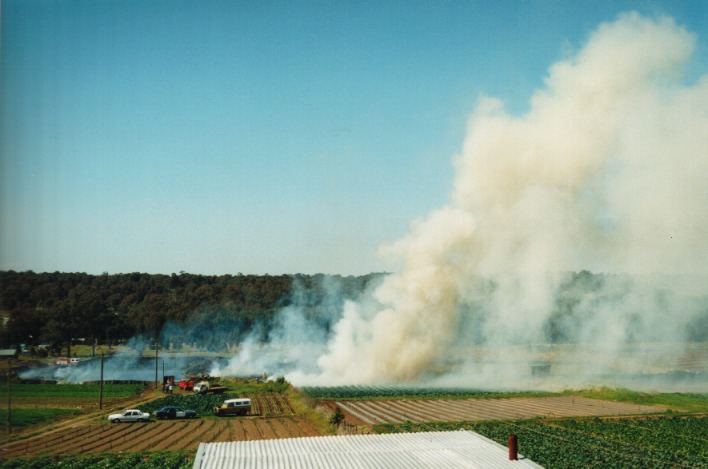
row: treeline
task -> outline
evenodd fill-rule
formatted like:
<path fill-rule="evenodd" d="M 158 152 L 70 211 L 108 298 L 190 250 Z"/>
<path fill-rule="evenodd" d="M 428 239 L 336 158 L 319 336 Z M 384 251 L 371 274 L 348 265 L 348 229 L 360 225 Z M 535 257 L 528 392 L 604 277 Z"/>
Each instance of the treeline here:
<path fill-rule="evenodd" d="M 251 331 L 257 328 L 266 334 L 277 311 L 297 301 L 299 307 L 313 312 L 324 307 L 337 308 L 345 299 L 353 299 L 382 274 L 370 274 L 365 276 L 295 275 L 231 275 L 209 276 L 184 273 L 168 275 L 138 273 L 91 275 L 84 273 L 46 273 L 3 271 L 0 275 L 0 310 L 6 319 L 5 327 L 0 329 L 0 346 L 5 347 L 17 344 L 37 345 L 45 344 L 55 349 L 80 338 L 88 344 L 99 343 L 113 344 L 138 335 L 153 339 L 159 337 L 166 325 L 188 325 L 191 336 L 183 339 L 198 341 L 207 347 L 223 347 L 227 340 L 231 343 L 240 341 Z"/>
<path fill-rule="evenodd" d="M 90 275 L 83 273 L 43 273 L 5 271 L 0 274 L 0 328 L 0 347 L 4 348 L 18 344 L 36 345 L 45 344 L 56 351 L 80 339 L 87 344 L 114 344 L 136 337 L 178 348 L 185 344 L 208 350 L 222 350 L 236 346 L 249 336 L 265 342 L 277 328 L 278 312 L 289 307 L 297 308 L 309 322 L 308 326 L 327 332 L 340 317 L 344 301 L 357 299 L 366 289 L 382 280 L 384 274 L 345 277 L 328 275 L 232 275 L 210 276 L 188 274 L 156 275 L 143 273 Z M 570 343 L 591 340 L 592 335 L 602 337 L 607 331 L 605 325 L 608 319 L 621 329 L 625 341 L 660 341 L 682 336 L 686 341 L 708 341 L 708 297 L 704 286 L 693 290 L 677 287 L 690 284 L 704 285 L 707 278 L 654 277 L 598 274 L 582 271 L 564 274 L 542 325 L 542 340 L 551 343 Z M 465 311 L 462 315 L 475 326 L 463 329 L 471 343 L 483 344 L 486 339 L 483 335 L 491 302 L 500 286 L 496 279 L 477 279 L 476 288 L 478 300 L 457 305 Z"/>

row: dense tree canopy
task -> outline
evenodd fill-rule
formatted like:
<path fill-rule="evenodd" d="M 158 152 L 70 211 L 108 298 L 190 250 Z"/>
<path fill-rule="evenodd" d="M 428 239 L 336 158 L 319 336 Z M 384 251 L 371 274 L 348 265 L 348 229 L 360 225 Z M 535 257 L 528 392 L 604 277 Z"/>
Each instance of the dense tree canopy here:
<path fill-rule="evenodd" d="M 327 283 L 336 282 L 341 300 L 354 298 L 364 290 L 369 283 L 381 275 L 371 274 L 366 276 L 286 275 L 275 276 L 237 275 L 206 276 L 184 273 L 168 275 L 159 275 L 140 273 L 91 275 L 83 273 L 43 273 L 6 271 L 0 273 L 0 310 L 9 318 L 0 340 L 2 346 L 20 343 L 56 346 L 81 338 L 89 343 L 114 343 L 139 335 L 158 338 L 167 325 L 190 324 L 189 331 L 185 328 L 179 332 L 190 336 L 184 339 L 221 346 L 239 341 L 258 324 L 267 325 L 279 309 L 290 304 L 296 294 L 301 307 L 314 309 L 325 300 Z"/>
<path fill-rule="evenodd" d="M 208 276 L 185 273 L 162 275 L 140 273 L 91 275 L 83 273 L 45 273 L 0 271 L 0 319 L 4 319 L 6 327 L 0 327 L 0 347 L 46 344 L 56 349 L 79 339 L 87 343 L 112 344 L 140 336 L 177 347 L 190 343 L 201 349 L 222 350 L 239 345 L 249 334 L 266 341 L 274 328 L 278 311 L 295 306 L 318 328 L 328 330 L 340 315 L 344 301 L 356 299 L 369 287 L 381 281 L 383 274 L 361 276 L 301 275 L 232 275 Z M 583 271 L 578 273 L 568 273 L 559 287 L 543 327 L 543 333 L 548 343 L 566 343 L 582 340 L 583 325 L 603 308 L 615 304 L 623 304 L 627 310 L 626 322 L 636 325 L 626 330 L 642 330 L 642 308 L 622 300 L 635 279 L 625 276 L 595 274 Z M 683 309 L 690 312 L 692 318 L 687 325 L 686 338 L 691 341 L 708 341 L 708 299 L 703 295 L 683 297 L 667 287 L 652 292 L 651 303 L 668 312 Z M 484 306 L 473 304 L 459 304 L 468 320 L 484 324 Z M 494 280 L 483 280 L 477 287 L 482 297 L 492 294 L 496 287 Z M 474 343 L 483 342 L 483 337 L 470 337 Z"/>

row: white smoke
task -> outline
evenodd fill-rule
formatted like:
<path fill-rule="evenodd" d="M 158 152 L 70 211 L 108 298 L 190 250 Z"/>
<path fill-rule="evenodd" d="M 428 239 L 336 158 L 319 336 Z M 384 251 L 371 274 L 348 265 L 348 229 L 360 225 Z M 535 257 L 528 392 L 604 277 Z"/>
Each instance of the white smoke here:
<path fill-rule="evenodd" d="M 132 338 L 114 353 L 105 356 L 103 367 L 103 379 L 107 381 L 153 381 L 157 378 L 161 380 L 163 374 L 183 376 L 184 362 L 178 359 L 160 356 L 157 363 L 149 346 L 151 340 L 142 336 L 137 336 Z M 75 383 L 99 381 L 101 377 L 101 359 L 97 357 L 88 358 L 82 357 L 77 364 L 64 366 L 56 365 L 32 368 L 19 374 L 22 379 L 54 380 L 63 383 Z"/>
<path fill-rule="evenodd" d="M 708 288 L 702 277 L 673 277 L 658 274 L 704 274 L 708 263 L 708 130 L 708 76 L 686 84 L 681 73 L 694 49 L 696 37 L 667 18 L 652 21 L 633 12 L 600 26 L 574 56 L 551 66 L 543 88 L 532 95 L 530 110 L 523 116 L 509 115 L 500 100 L 483 97 L 471 118 L 461 153 L 454 158 L 456 176 L 450 202 L 412 225 L 409 234 L 381 251 L 399 264 L 398 273 L 389 275 L 370 298 L 346 304 L 329 336 L 312 340 L 327 347 L 287 376 L 298 384 L 346 384 L 412 381 L 431 378 L 469 385 L 517 386 L 523 370 L 536 359 L 554 363 L 560 348 L 543 348 L 546 324 L 557 305 L 569 272 L 628 273 L 632 279 L 609 276 L 593 295 L 585 295 L 562 332 L 576 343 L 593 344 L 584 349 L 568 347 L 565 363 L 558 362 L 557 372 L 566 366 L 579 381 L 591 362 L 594 374 L 610 371 L 628 372 L 652 361 L 652 349 L 630 349 L 629 343 L 685 341 L 684 330 L 704 306 Z M 282 338 L 293 338 L 296 328 L 282 330 Z M 618 367 L 618 353 L 632 357 Z M 688 308 L 684 298 L 699 298 Z"/>

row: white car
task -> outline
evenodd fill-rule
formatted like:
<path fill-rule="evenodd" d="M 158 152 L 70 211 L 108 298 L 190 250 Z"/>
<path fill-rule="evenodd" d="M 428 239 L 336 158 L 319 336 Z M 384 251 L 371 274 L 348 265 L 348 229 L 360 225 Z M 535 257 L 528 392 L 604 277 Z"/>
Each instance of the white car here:
<path fill-rule="evenodd" d="M 129 409 L 117 414 L 112 414 L 108 416 L 108 421 L 112 423 L 129 422 L 141 422 L 150 420 L 150 413 L 143 412 L 139 410 L 135 409 Z"/>

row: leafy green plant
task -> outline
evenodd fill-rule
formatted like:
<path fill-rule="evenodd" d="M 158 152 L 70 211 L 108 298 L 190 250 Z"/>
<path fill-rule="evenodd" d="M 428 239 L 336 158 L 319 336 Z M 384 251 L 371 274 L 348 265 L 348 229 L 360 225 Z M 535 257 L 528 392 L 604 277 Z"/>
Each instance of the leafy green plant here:
<path fill-rule="evenodd" d="M 139 453 L 117 454 L 112 453 L 88 455 L 44 456 L 37 458 L 18 458 L 0 461 L 0 469 L 43 469 L 49 467 L 59 467 L 73 469 L 187 469 L 192 467 L 194 456 L 192 452 L 174 452 Z"/>
<path fill-rule="evenodd" d="M 330 423 L 335 426 L 338 426 L 344 421 L 345 417 L 342 411 L 338 406 L 330 419 Z"/>
<path fill-rule="evenodd" d="M 606 467 L 623 468 L 646 467 L 708 467 L 708 450 L 705 444 L 708 434 L 708 417 L 700 416 L 671 417 L 607 419 L 579 419 L 467 422 L 438 422 L 425 424 L 425 430 L 431 431 L 469 430 L 479 433 L 505 446 L 508 442 L 508 435 L 514 434 L 518 437 L 520 453 L 545 467 Z M 408 422 L 399 424 L 376 425 L 373 430 L 383 433 L 424 431 L 420 426 Z"/>
<path fill-rule="evenodd" d="M 202 395 L 198 394 L 182 395 L 175 394 L 166 396 L 140 406 L 139 409 L 145 412 L 153 412 L 166 406 L 175 406 L 196 411 L 198 415 L 211 415 L 213 408 L 222 404 L 224 400 L 240 396 L 230 393 L 224 394 L 210 394 Z"/>

